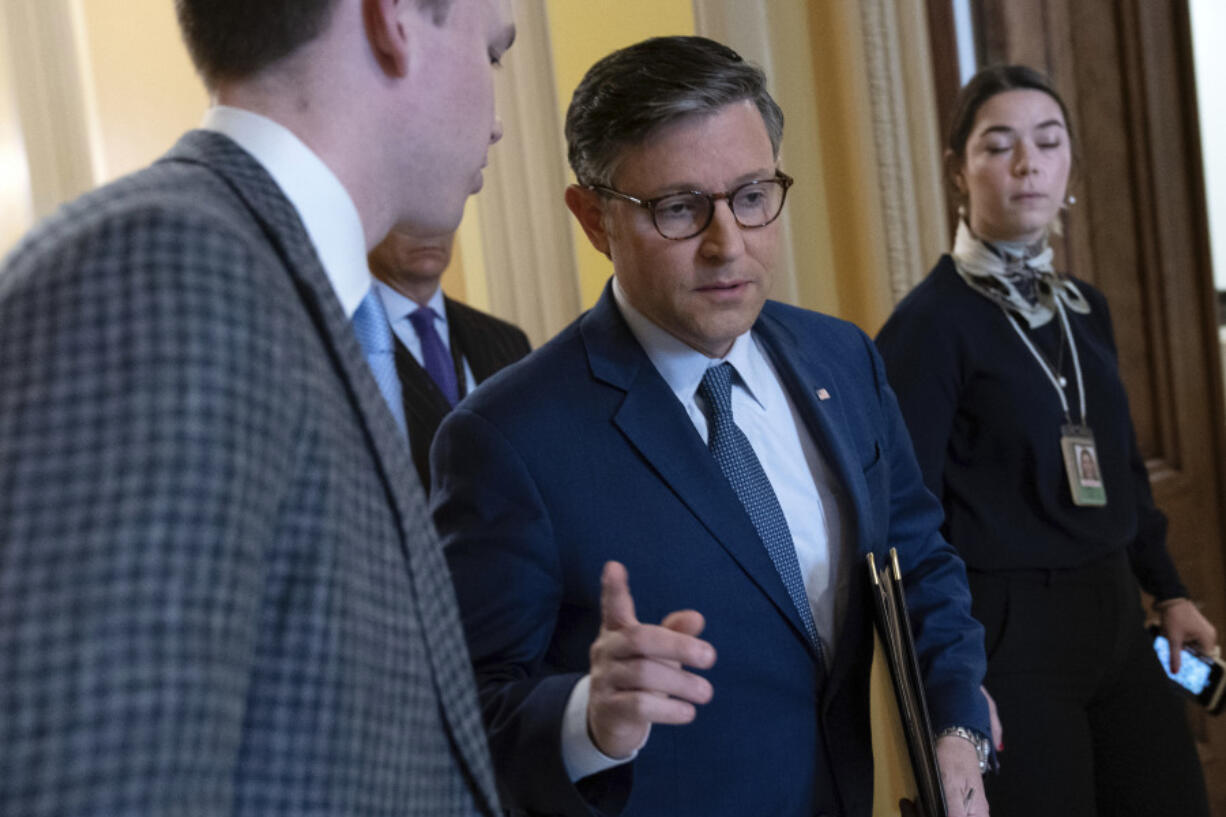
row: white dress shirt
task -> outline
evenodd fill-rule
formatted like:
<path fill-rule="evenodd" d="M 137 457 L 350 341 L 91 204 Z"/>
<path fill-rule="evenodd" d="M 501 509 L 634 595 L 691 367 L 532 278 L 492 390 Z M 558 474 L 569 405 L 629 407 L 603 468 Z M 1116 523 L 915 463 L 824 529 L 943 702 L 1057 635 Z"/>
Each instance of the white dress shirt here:
<path fill-rule="evenodd" d="M 370 288 L 372 279 L 367 266 L 365 235 L 359 214 L 347 190 L 327 165 L 292 132 L 280 124 L 260 114 L 228 106 L 215 106 L 207 112 L 201 127 L 227 136 L 250 154 L 270 175 L 298 213 L 347 318 L 351 318 Z"/>
<path fill-rule="evenodd" d="M 734 420 L 750 442 L 779 501 L 792 536 L 809 604 L 827 660 L 831 660 L 842 612 L 837 602 L 846 598 L 847 573 L 841 569 L 844 536 L 840 482 L 829 469 L 767 355 L 749 331 L 736 339 L 724 359 L 709 358 L 667 332 L 631 306 L 615 278 L 612 294 L 631 331 L 684 408 L 702 439 L 708 440 L 707 415 L 697 389 L 707 369 L 728 361 L 735 369 L 731 399 Z M 638 754 L 619 759 L 609 758 L 595 748 L 585 727 L 590 678 L 586 675 L 576 686 L 568 702 L 563 724 L 563 760 L 572 781 L 627 762 Z"/>
<path fill-rule="evenodd" d="M 393 331 L 396 336 L 412 355 L 419 365 L 424 366 L 424 361 L 420 339 L 408 317 L 420 307 L 418 303 L 382 281 L 375 279 L 374 284 L 380 296 Z M 446 350 L 450 353 L 450 337 L 444 297 L 441 287 L 437 287 L 426 304 L 434 313 L 434 325 Z M 470 393 L 476 386 L 475 378 L 466 358 L 460 356 L 466 383 L 465 394 Z"/>

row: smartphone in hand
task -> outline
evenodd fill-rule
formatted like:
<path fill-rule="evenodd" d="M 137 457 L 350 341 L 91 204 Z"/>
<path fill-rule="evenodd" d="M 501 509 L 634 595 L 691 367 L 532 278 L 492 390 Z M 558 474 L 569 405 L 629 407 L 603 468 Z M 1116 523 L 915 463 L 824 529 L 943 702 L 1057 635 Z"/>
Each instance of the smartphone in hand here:
<path fill-rule="evenodd" d="M 1181 665 L 1178 674 L 1170 671 L 1170 644 L 1157 628 L 1153 627 L 1150 631 L 1153 641 L 1153 647 L 1166 674 L 1188 694 L 1194 698 L 1212 714 L 1220 712 L 1226 702 L 1226 665 L 1221 661 L 1198 653 L 1186 647 L 1181 650 Z"/>

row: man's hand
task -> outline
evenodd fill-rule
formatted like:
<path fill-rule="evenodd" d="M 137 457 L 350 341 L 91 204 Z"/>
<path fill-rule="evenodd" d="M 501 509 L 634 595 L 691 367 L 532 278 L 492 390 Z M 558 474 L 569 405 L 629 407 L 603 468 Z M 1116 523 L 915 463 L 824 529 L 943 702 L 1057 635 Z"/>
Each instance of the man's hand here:
<path fill-rule="evenodd" d="M 948 817 L 988 817 L 989 811 L 981 775 L 979 771 L 978 756 L 975 746 L 969 741 L 955 735 L 947 735 L 936 740 L 936 752 L 945 798 Z"/>
<path fill-rule="evenodd" d="M 696 705 L 708 702 L 714 693 L 711 684 L 704 678 L 683 669 L 683 665 L 708 670 L 715 663 L 715 650 L 709 643 L 697 638 L 706 624 L 702 615 L 692 609 L 670 613 L 660 625 L 642 624 L 637 620 L 625 566 L 615 561 L 605 563 L 602 575 L 602 627 L 590 650 L 590 694 L 587 714 L 588 730 L 598 750 L 613 758 L 628 757 L 645 742 L 651 723 L 684 724 L 696 718 Z"/>
<path fill-rule="evenodd" d="M 1201 613 L 1195 604 L 1187 599 L 1179 599 L 1160 607 L 1160 627 L 1170 644 L 1170 672 L 1179 672 L 1181 660 L 1181 647 L 1190 645 L 1203 654 L 1210 654 L 1218 643 L 1216 629 Z"/>

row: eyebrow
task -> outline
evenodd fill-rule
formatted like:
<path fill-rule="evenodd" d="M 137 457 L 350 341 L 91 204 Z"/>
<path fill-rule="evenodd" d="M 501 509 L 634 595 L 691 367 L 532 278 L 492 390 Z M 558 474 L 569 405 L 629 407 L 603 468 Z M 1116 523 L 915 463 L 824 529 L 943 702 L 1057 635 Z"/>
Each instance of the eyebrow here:
<path fill-rule="evenodd" d="M 978 136 L 982 137 L 998 133 L 1009 135 L 1016 132 L 1015 128 L 1005 125 L 996 125 L 987 128 L 980 132 Z M 1033 130 L 1042 130 L 1055 127 L 1065 130 L 1066 126 L 1059 119 L 1049 119 L 1035 126 Z"/>
<path fill-rule="evenodd" d="M 662 187 L 656 192 L 645 198 L 656 198 L 678 193 L 697 192 L 727 192 L 754 181 L 764 181 L 774 178 L 777 171 L 773 166 L 768 169 L 758 169 L 742 175 L 733 180 L 728 188 L 722 191 L 704 191 L 701 186 L 693 183 L 684 181 Z"/>

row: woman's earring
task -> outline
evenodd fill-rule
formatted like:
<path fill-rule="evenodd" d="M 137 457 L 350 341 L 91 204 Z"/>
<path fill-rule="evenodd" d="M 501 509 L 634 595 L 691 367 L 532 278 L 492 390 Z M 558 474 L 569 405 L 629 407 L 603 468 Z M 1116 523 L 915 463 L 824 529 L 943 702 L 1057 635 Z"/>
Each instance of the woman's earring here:
<path fill-rule="evenodd" d="M 1075 196 L 1070 193 L 1063 204 L 1063 209 L 1067 209 L 1071 207 L 1075 204 L 1077 200 Z"/>

